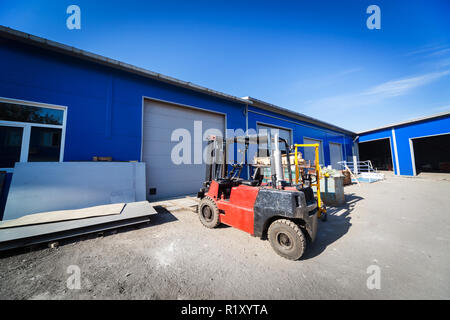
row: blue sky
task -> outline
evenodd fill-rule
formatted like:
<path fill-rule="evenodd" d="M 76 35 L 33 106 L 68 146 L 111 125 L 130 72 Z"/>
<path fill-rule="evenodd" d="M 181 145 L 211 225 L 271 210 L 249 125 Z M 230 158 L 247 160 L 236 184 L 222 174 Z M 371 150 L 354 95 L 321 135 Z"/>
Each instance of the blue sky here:
<path fill-rule="evenodd" d="M 324 120 L 351 130 L 358 131 L 412 118 L 450 110 L 450 1 L 339 0 L 331 1 L 312 0 L 304 1 L 170 1 L 88 1 L 84 0 L 28 1 L 0 1 L 0 24 L 106 56 L 237 96 L 250 96 Z M 68 30 L 66 26 L 66 9 L 71 3 L 81 7 L 81 30 Z M 366 8 L 374 3 L 381 8 L 381 30 L 369 30 L 366 26 Z"/>

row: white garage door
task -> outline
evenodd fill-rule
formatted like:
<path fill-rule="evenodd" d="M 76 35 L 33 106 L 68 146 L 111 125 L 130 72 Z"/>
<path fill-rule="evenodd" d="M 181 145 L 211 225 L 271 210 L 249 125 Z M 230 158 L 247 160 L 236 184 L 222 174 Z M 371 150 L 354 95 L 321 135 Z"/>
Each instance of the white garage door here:
<path fill-rule="evenodd" d="M 203 159 L 201 164 L 194 164 L 194 121 L 201 121 L 202 131 L 201 136 L 206 130 L 214 128 L 224 132 L 224 116 L 208 112 L 155 101 L 146 101 L 144 108 L 143 131 L 143 160 L 146 164 L 147 184 L 147 191 L 156 189 L 156 194 L 148 196 L 148 200 L 152 200 L 195 193 L 201 188 L 205 177 L 205 172 L 206 168 Z M 175 164 L 171 158 L 172 149 L 181 142 L 179 141 L 171 141 L 172 133 L 177 129 L 185 129 L 190 132 L 191 139 L 190 150 L 191 155 L 189 163 Z M 203 150 L 206 145 L 206 141 L 203 141 Z"/>
<path fill-rule="evenodd" d="M 330 163 L 333 169 L 340 170 L 343 168 L 338 164 L 338 162 L 343 160 L 342 151 L 342 145 L 338 143 L 331 143 L 329 144 L 330 152 Z"/>
<path fill-rule="evenodd" d="M 318 144 L 320 145 L 319 150 L 319 163 L 320 165 L 324 165 L 323 152 L 323 147 L 322 142 L 323 141 L 314 139 L 308 138 L 303 138 L 304 144 Z M 304 153 L 303 157 L 307 160 L 311 160 L 312 165 L 314 163 L 315 155 L 315 148 L 311 147 L 305 147 L 304 149 Z"/>

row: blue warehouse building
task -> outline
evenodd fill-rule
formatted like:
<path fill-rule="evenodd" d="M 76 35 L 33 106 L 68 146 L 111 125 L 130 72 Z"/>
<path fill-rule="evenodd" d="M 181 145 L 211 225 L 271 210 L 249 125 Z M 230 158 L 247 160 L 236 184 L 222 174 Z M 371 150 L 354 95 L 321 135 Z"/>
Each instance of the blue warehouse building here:
<path fill-rule="evenodd" d="M 48 162 L 91 161 L 96 156 L 112 157 L 113 161 L 141 161 L 146 163 L 147 186 L 149 200 L 193 193 L 201 187 L 205 172 L 205 165 L 198 157 L 197 149 L 182 155 L 186 162 L 178 163 L 172 161 L 174 146 L 181 141 L 180 132 L 189 133 L 192 141 L 203 140 L 205 132 L 214 129 L 224 133 L 230 130 L 241 133 L 250 130 L 277 130 L 292 143 L 320 143 L 320 164 L 337 167 L 337 162 L 352 159 L 358 152 L 356 133 L 308 116 L 250 97 L 240 98 L 133 66 L 128 64 L 11 29 L 0 26 L 0 171 L 6 172 L 0 204 L 0 213 L 5 202 L 15 163 L 42 161 Z M 397 143 L 392 169 L 401 174 L 415 174 L 411 162 L 407 163 L 408 139 L 407 125 L 395 127 L 396 138 L 391 137 L 393 130 L 387 128 L 359 134 L 359 142 L 364 143 L 374 139 L 389 138 L 392 144 Z M 424 130 L 433 134 L 431 128 L 438 126 L 448 133 L 448 117 L 439 117 L 420 122 Z M 313 154 L 307 150 L 302 150 L 306 160 L 313 160 Z"/>
<path fill-rule="evenodd" d="M 361 160 L 371 160 L 375 167 L 394 171 L 396 175 L 414 176 L 422 172 L 450 172 L 450 111 L 439 114 L 394 124 L 374 129 L 359 133 L 358 143 L 359 149 L 359 155 Z"/>
<path fill-rule="evenodd" d="M 0 171 L 8 172 L 2 195 L 4 202 L 16 162 L 47 161 L 91 161 L 96 156 L 112 157 L 113 161 L 144 161 L 147 168 L 147 187 L 153 194 L 149 198 L 161 198 L 196 192 L 204 179 L 204 164 L 195 159 L 195 149 L 190 156 L 191 163 L 174 164 L 171 160 L 171 152 L 181 137 L 174 136 L 174 130 L 181 128 L 192 134 L 192 139 L 201 139 L 203 133 L 214 128 L 226 133 L 227 129 L 246 130 L 276 129 L 292 143 L 320 143 L 320 162 L 324 165 L 334 164 L 338 161 L 351 159 L 354 152 L 353 140 L 356 134 L 342 128 L 250 97 L 240 98 L 166 76 L 58 43 L 0 26 L 0 58 L 1 64 L 0 87 Z M 305 158 L 312 156 L 305 150 Z"/>

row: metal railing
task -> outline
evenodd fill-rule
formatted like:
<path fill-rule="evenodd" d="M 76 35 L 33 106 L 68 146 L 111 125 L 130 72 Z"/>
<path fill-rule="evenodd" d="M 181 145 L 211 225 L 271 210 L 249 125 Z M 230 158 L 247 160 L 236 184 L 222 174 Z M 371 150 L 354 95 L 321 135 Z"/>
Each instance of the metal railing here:
<path fill-rule="evenodd" d="M 373 167 L 371 160 L 367 160 L 365 161 L 356 161 L 356 165 L 352 160 L 351 162 L 345 161 L 341 161 L 337 163 L 345 170 L 347 168 L 353 172 L 354 174 L 358 174 L 364 172 L 368 172 L 370 173 L 375 172 L 376 174 L 377 170 Z"/>

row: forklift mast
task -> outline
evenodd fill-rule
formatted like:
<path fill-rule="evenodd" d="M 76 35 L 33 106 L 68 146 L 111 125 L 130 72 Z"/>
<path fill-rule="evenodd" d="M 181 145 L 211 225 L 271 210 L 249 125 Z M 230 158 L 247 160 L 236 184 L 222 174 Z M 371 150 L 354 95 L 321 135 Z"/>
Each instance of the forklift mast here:
<path fill-rule="evenodd" d="M 240 179 L 243 167 L 249 165 L 247 161 L 248 153 L 249 144 L 259 144 L 272 142 L 274 147 L 270 149 L 272 185 L 277 187 L 286 185 L 286 182 L 283 178 L 283 174 L 281 160 L 281 152 L 279 148 L 279 143 L 284 143 L 286 150 L 288 156 L 290 152 L 290 147 L 287 141 L 275 134 L 271 142 L 268 135 L 254 135 L 238 136 L 229 138 L 225 138 L 220 136 L 209 136 L 207 144 L 207 152 L 205 182 L 206 183 L 219 179 Z M 228 164 L 227 160 L 228 150 L 228 146 L 233 144 L 244 144 L 243 157 L 241 163 Z M 291 168 L 290 157 L 287 156 L 288 171 L 289 177 L 288 181 L 291 186 L 293 182 Z M 260 168 L 256 168 L 252 178 L 257 180 L 261 174 Z M 229 172 L 229 164 L 232 168 Z"/>

